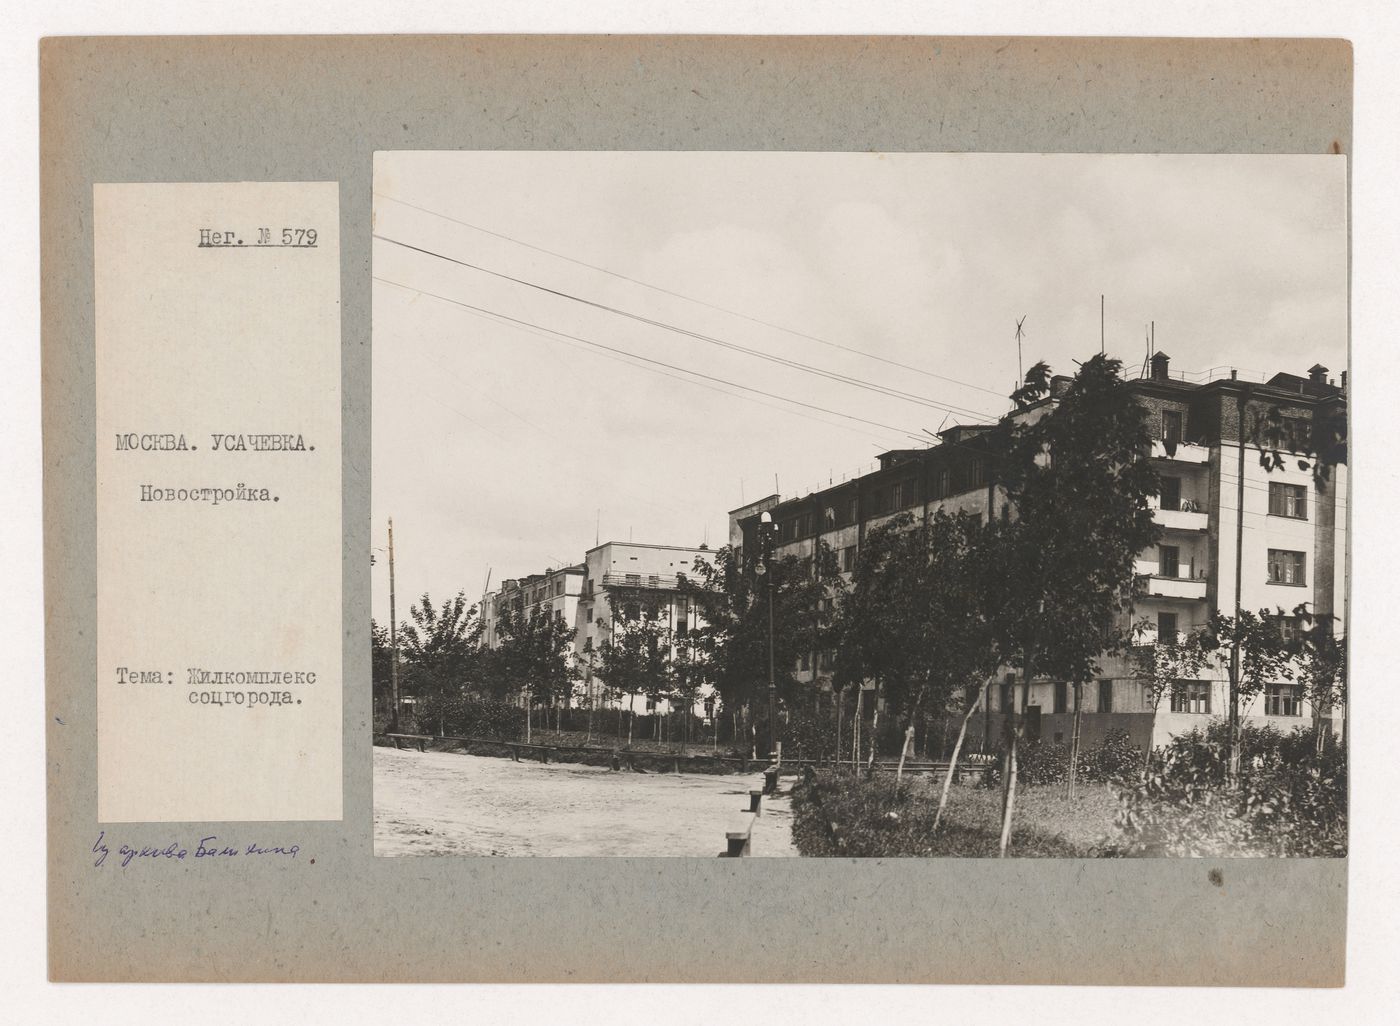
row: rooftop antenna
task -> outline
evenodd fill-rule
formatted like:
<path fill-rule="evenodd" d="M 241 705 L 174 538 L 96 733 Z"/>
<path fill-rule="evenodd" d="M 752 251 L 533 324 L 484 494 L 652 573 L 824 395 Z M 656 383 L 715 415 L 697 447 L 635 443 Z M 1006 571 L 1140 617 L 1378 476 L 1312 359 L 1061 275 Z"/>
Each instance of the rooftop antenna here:
<path fill-rule="evenodd" d="M 1024 335 L 1023 325 L 1028 315 L 1024 315 L 1016 321 L 1015 337 L 1017 342 L 1018 360 L 1018 376 L 1017 387 L 1019 388 L 1024 382 L 1024 376 L 1022 362 L 1022 342 Z"/>
<path fill-rule="evenodd" d="M 741 476 L 739 483 L 740 483 L 741 501 L 741 506 L 745 504 L 744 489 L 744 482 Z"/>
<path fill-rule="evenodd" d="M 599 507 L 596 514 L 595 527 L 595 547 L 600 544 L 600 532 L 601 510 Z"/>
<path fill-rule="evenodd" d="M 1101 355 L 1105 355 L 1105 299 L 1104 294 L 1101 294 L 1101 346 L 1100 351 Z"/>
<path fill-rule="evenodd" d="M 778 474 L 776 472 L 774 475 L 774 495 L 781 495 L 780 491 Z"/>

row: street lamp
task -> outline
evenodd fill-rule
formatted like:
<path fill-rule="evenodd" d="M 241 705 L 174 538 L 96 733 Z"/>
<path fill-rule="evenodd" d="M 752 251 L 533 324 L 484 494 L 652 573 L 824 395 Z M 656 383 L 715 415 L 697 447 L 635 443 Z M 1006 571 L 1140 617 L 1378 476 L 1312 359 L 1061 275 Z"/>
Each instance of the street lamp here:
<path fill-rule="evenodd" d="M 768 603 L 768 674 L 769 756 L 774 759 L 777 751 L 776 692 L 774 665 L 774 628 L 773 623 L 774 587 L 770 564 L 778 526 L 773 520 L 770 512 L 764 510 L 760 517 L 760 562 L 756 569 L 766 580 Z"/>

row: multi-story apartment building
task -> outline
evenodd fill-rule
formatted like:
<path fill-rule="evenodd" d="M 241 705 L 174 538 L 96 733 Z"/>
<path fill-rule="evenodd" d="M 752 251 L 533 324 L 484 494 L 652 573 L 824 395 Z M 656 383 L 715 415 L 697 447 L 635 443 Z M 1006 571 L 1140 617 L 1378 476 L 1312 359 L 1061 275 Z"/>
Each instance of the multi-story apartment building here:
<path fill-rule="evenodd" d="M 582 588 L 576 611 L 575 655 L 583 678 L 585 694 L 598 704 L 603 704 L 603 689 L 592 673 L 598 647 L 612 635 L 617 617 L 627 612 L 619 607 L 626 602 L 646 602 L 666 626 L 673 640 L 701 624 L 695 602 L 681 591 L 680 582 L 688 575 L 694 576 L 696 565 L 712 558 L 708 549 L 625 542 L 607 542 L 590 549 L 585 556 Z M 646 701 L 646 706 L 635 711 L 671 712 L 668 701 Z"/>
<path fill-rule="evenodd" d="M 582 593 L 586 567 L 579 564 L 555 569 L 547 569 L 542 573 L 503 581 L 499 589 L 485 595 L 482 609 L 483 643 L 493 649 L 500 645 L 498 626 L 503 610 L 512 609 L 529 618 L 541 613 L 560 619 L 571 625 L 575 623 L 579 599 Z"/>
<path fill-rule="evenodd" d="M 1305 438 L 1313 419 L 1345 411 L 1345 392 L 1317 365 L 1304 377 L 1281 372 L 1262 382 L 1244 381 L 1234 373 L 1193 383 L 1171 374 L 1167 355 L 1158 353 L 1151 362 L 1151 375 L 1130 383 L 1154 437 L 1151 455 L 1163 482 L 1155 513 L 1163 533 L 1159 544 L 1141 554 L 1137 563 L 1141 586 L 1134 618 L 1151 624 L 1143 643 L 1179 636 L 1204 623 L 1212 611 L 1307 608 L 1337 618 L 1336 631 L 1345 632 L 1347 589 L 1347 468 L 1334 467 L 1325 490 L 1293 459 L 1270 471 L 1261 464 L 1257 426 L 1273 411 L 1282 414 L 1284 437 Z M 755 544 L 761 513 L 768 512 L 778 526 L 776 554 L 809 557 L 820 542 L 834 549 L 841 572 L 849 578 L 868 532 L 897 513 L 910 512 L 920 521 L 939 509 L 993 516 L 1007 503 L 987 453 L 988 425 L 947 428 L 931 448 L 885 452 L 877 471 L 801 498 L 785 500 L 772 496 L 730 513 L 731 544 L 741 549 Z M 1125 729 L 1138 745 L 1159 744 L 1169 736 L 1227 712 L 1228 683 L 1222 667 L 1188 683 L 1156 704 L 1128 658 L 1104 659 L 1102 679 L 1082 689 L 1082 734 L 1089 743 L 1111 729 Z M 1031 721 L 1047 739 L 1068 738 L 1074 713 L 1072 689 L 1064 682 L 1037 679 L 1030 687 Z M 1246 719 L 1287 728 L 1310 721 L 1311 713 L 1296 684 L 1280 680 L 1241 711 Z M 1022 690 L 1006 671 L 988 687 L 982 723 L 984 742 L 994 745 L 1003 716 L 1020 709 Z M 803 658 L 797 674 L 818 689 L 830 688 L 832 653 L 813 652 Z M 1070 379 L 1057 376 L 1045 401 L 1009 416 L 1038 416 L 1058 401 Z"/>

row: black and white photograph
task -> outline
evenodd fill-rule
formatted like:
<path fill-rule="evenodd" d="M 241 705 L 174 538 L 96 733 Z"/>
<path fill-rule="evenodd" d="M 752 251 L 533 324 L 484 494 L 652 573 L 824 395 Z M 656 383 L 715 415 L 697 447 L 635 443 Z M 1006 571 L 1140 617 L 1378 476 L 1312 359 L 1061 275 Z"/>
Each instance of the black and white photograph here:
<path fill-rule="evenodd" d="M 1346 157 L 1335 155 L 721 152 L 378 151 L 374 165 L 371 547 L 374 853 L 381 856 L 606 856 L 922 858 L 1334 858 L 1348 854 L 1348 258 Z"/>

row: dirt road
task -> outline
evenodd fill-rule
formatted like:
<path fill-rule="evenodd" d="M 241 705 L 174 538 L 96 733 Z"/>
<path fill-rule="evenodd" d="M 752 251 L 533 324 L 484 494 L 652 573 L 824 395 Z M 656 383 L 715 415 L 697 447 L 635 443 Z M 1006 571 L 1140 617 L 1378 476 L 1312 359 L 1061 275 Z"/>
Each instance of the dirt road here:
<path fill-rule="evenodd" d="M 731 813 L 748 808 L 748 790 L 762 786 L 762 774 L 720 775 L 614 772 L 604 768 L 565 764 L 543 764 L 442 752 L 423 753 L 374 747 L 375 855 L 652 856 L 713 857 L 725 847 L 725 825 Z M 765 799 L 763 812 L 754 826 L 752 852 L 755 857 L 797 855 L 790 838 L 791 810 L 785 797 Z"/>

